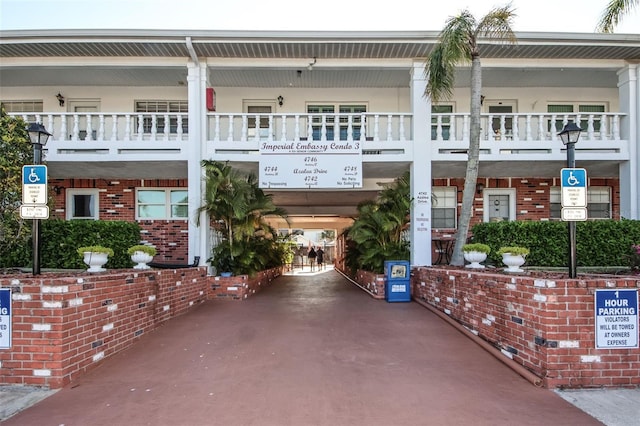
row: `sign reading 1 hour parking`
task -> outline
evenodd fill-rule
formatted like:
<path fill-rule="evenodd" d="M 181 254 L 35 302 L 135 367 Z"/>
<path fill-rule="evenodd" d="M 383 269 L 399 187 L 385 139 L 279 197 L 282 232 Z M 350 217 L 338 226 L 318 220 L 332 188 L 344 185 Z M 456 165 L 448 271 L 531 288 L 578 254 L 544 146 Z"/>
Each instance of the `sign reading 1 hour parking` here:
<path fill-rule="evenodd" d="M 11 317 L 11 290 L 7 288 L 2 288 L 0 291 L 0 349 L 7 349 L 11 348 L 11 336 L 12 332 L 11 327 L 12 322 Z"/>
<path fill-rule="evenodd" d="M 595 295 L 596 335 L 596 348 L 603 349 L 613 349 L 638 348 L 638 338 L 639 334 L 638 325 L 638 290 L 624 290 L 605 289 L 596 291 Z"/>

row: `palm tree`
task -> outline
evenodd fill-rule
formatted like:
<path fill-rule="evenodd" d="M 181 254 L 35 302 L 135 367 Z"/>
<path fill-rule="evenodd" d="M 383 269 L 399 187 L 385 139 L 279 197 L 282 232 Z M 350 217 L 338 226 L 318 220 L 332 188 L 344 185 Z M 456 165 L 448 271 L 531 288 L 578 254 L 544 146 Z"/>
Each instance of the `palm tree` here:
<path fill-rule="evenodd" d="M 427 73 L 427 86 L 425 92 L 434 102 L 451 97 L 455 78 L 455 66 L 462 62 L 471 63 L 471 76 L 470 135 L 467 166 L 461 211 L 458 223 L 458 232 L 451 261 L 451 265 L 464 265 L 462 248 L 468 234 L 478 173 L 479 154 L 481 91 L 482 85 L 481 74 L 480 51 L 477 40 L 481 37 L 515 43 L 516 37 L 512 30 L 512 22 L 515 17 L 514 9 L 510 5 L 494 8 L 478 22 L 466 9 L 459 15 L 448 19 L 444 29 L 440 33 L 438 43 L 427 59 L 425 72 Z"/>
<path fill-rule="evenodd" d="M 623 16 L 629 13 L 632 9 L 638 5 L 638 0 L 610 0 L 610 1 L 606 8 L 603 12 L 599 22 L 596 28 L 597 31 L 605 33 L 612 33 L 615 27 L 621 20 Z"/>

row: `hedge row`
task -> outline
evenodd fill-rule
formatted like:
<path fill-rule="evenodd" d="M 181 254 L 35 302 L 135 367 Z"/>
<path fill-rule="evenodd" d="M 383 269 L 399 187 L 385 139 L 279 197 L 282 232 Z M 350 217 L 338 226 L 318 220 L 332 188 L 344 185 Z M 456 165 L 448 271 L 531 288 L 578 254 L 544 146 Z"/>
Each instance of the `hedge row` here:
<path fill-rule="evenodd" d="M 71 269 L 83 269 L 87 267 L 76 251 L 78 247 L 97 245 L 108 247 L 114 250 L 114 256 L 110 256 L 106 267 L 111 269 L 130 268 L 133 264 L 127 252 L 127 248 L 140 243 L 140 225 L 136 222 L 114 221 L 92 221 L 76 220 L 68 221 L 51 219 L 41 221 L 41 235 L 40 240 L 42 268 Z M 14 267 L 32 267 L 33 254 L 32 249 L 32 241 L 30 240 L 0 258 L 0 265 L 5 268 Z"/>
<path fill-rule="evenodd" d="M 495 264 L 501 264 L 501 260 L 497 254 L 499 248 L 505 246 L 522 246 L 530 249 L 530 253 L 527 257 L 527 266 L 563 267 L 568 265 L 569 251 L 568 226 L 566 222 L 546 221 L 510 221 L 508 222 L 484 223 L 475 225 L 472 230 L 473 235 L 472 242 L 488 244 L 492 250 L 488 259 Z M 640 244 L 640 220 L 599 220 L 597 221 L 576 222 L 576 245 L 578 266 L 593 267 L 628 266 L 632 245 Z"/>

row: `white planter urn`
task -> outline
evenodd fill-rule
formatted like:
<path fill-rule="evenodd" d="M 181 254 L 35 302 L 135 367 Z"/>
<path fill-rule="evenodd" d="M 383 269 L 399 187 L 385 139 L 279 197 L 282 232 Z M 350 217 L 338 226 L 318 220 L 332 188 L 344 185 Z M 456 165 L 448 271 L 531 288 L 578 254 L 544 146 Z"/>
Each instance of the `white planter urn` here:
<path fill-rule="evenodd" d="M 136 251 L 131 255 L 131 259 L 136 265 L 132 268 L 142 270 L 146 269 L 150 269 L 150 267 L 147 263 L 152 261 L 153 257 L 149 254 L 141 251 Z"/>
<path fill-rule="evenodd" d="M 103 272 L 107 270 L 103 266 L 108 262 L 108 253 L 96 252 L 83 252 L 83 262 L 89 266 L 86 272 Z"/>
<path fill-rule="evenodd" d="M 463 252 L 464 259 L 470 263 L 464 266 L 467 268 L 477 268 L 479 269 L 484 268 L 486 266 L 479 264 L 487 259 L 487 254 L 483 252 L 473 251 Z"/>
<path fill-rule="evenodd" d="M 503 263 L 508 267 L 504 269 L 507 272 L 525 272 L 519 267 L 525 263 L 525 257 L 519 254 L 515 255 L 510 253 L 504 253 L 502 259 Z"/>

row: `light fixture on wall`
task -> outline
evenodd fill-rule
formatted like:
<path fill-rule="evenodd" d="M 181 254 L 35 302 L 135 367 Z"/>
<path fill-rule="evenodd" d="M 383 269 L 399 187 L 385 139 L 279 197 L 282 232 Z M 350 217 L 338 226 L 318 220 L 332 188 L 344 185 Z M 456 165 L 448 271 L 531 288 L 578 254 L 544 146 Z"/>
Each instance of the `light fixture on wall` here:
<path fill-rule="evenodd" d="M 317 60 L 316 56 L 315 58 L 314 56 L 312 63 L 311 61 L 307 67 L 307 68 L 310 72 L 312 70 L 314 65 L 316 64 Z"/>
<path fill-rule="evenodd" d="M 64 106 L 65 102 L 65 99 L 63 95 L 59 92 L 56 96 L 57 100 L 58 100 L 59 104 L 61 107 Z"/>
<path fill-rule="evenodd" d="M 483 96 L 482 94 L 480 97 L 480 104 L 483 105 L 485 98 L 484 94 Z"/>
<path fill-rule="evenodd" d="M 56 185 L 56 186 L 53 187 L 53 189 L 56 194 L 56 195 L 60 195 L 63 189 L 65 189 L 65 187 Z"/>
<path fill-rule="evenodd" d="M 486 186 L 482 183 L 477 183 L 476 188 L 476 190 L 477 194 L 481 194 L 485 187 Z"/>
<path fill-rule="evenodd" d="M 279 95 L 277 98 L 277 99 L 279 106 L 283 106 L 284 99 L 283 96 Z"/>

